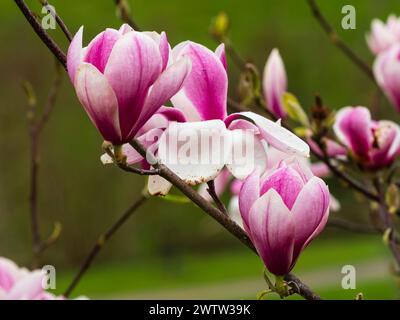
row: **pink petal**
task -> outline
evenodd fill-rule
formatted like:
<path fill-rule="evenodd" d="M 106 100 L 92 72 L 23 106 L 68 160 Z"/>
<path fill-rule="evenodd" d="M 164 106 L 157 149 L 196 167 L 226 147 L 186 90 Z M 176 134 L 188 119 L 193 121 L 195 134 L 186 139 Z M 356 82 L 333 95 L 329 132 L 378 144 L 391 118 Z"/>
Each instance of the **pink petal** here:
<path fill-rule="evenodd" d="M 137 132 L 162 105 L 180 90 L 191 69 L 191 61 L 187 58 L 183 58 L 173 64 L 162 73 L 152 87 L 145 101 L 142 111 L 136 124 L 131 133 L 132 137 Z"/>
<path fill-rule="evenodd" d="M 106 29 L 106 31 L 102 32 L 93 39 L 88 46 L 85 54 L 84 61 L 93 65 L 102 73 L 103 73 L 106 65 L 110 56 L 112 50 L 116 42 L 120 39 L 121 35 L 117 30 L 113 29 Z"/>
<path fill-rule="evenodd" d="M 243 220 L 243 225 L 247 233 L 249 233 L 249 216 L 250 210 L 254 203 L 260 196 L 260 173 L 256 170 L 249 176 L 248 176 L 241 187 L 239 194 L 239 205 L 241 216 Z"/>
<path fill-rule="evenodd" d="M 83 30 L 83 26 L 81 26 L 77 33 L 75 35 L 70 44 L 67 55 L 67 68 L 69 76 L 73 84 L 75 81 L 75 74 L 77 69 L 79 65 L 82 61 L 82 44 Z"/>
<path fill-rule="evenodd" d="M 138 118 L 142 110 L 144 102 L 150 87 L 160 75 L 162 65 L 162 61 L 159 49 L 154 40 L 147 36 L 138 32 L 128 32 L 121 39 L 117 41 L 112 51 L 105 69 L 104 73 L 115 93 L 118 101 L 119 109 L 119 116 L 122 135 L 127 136 L 131 133 L 132 129 Z"/>
<path fill-rule="evenodd" d="M 81 64 L 76 73 L 75 87 L 79 100 L 84 107 L 90 118 L 103 136 L 105 140 L 112 142 L 116 144 L 121 144 L 122 140 L 118 119 L 118 105 L 117 100 L 113 91 L 104 75 L 93 66 L 86 63 Z"/>
<path fill-rule="evenodd" d="M 297 197 L 304 185 L 303 181 L 299 174 L 294 170 L 290 167 L 284 165 L 284 166 L 272 172 L 266 180 L 262 183 L 260 194 L 263 194 L 267 192 L 271 189 L 273 189 L 278 193 L 289 210 L 291 209 L 297 198 Z"/>
<path fill-rule="evenodd" d="M 296 230 L 295 245 L 295 251 L 294 258 L 308 245 L 308 243 L 321 232 L 325 225 L 329 214 L 329 209 L 330 197 L 327 185 L 319 177 L 313 177 L 304 187 L 301 191 L 291 211 L 292 213 Z"/>
<path fill-rule="evenodd" d="M 271 189 L 254 203 L 249 214 L 249 224 L 251 239 L 265 265 L 271 273 L 278 275 L 284 275 L 288 273 L 292 267 L 292 257 L 294 248 L 295 224 L 288 209 L 276 191 Z"/>
<path fill-rule="evenodd" d="M 202 45 L 191 42 L 188 42 L 177 46 L 173 51 L 174 58 L 177 59 L 182 56 L 188 56 L 192 62 L 192 70 L 186 81 L 184 86 L 179 94 L 171 99 L 175 107 L 182 109 L 189 119 L 197 113 L 201 120 L 205 120 L 218 119 L 222 120 L 226 117 L 228 80 L 226 71 L 222 63 L 215 53 Z"/>
<path fill-rule="evenodd" d="M 344 107 L 336 114 L 336 121 L 334 127 L 335 133 L 341 141 L 343 143 L 349 147 L 353 152 L 359 156 L 368 159 L 368 154 L 373 142 L 373 137 L 371 125 L 371 118 L 369 110 L 364 107 Z"/>
<path fill-rule="evenodd" d="M 38 298 L 42 294 L 44 290 L 42 286 L 42 282 L 44 278 L 44 274 L 40 270 L 31 272 L 16 283 L 12 289 L 7 296 L 9 300 L 34 300 Z"/>
<path fill-rule="evenodd" d="M 215 53 L 222 63 L 225 69 L 226 71 L 227 69 L 227 61 L 226 56 L 225 45 L 226 44 L 222 43 L 216 48 Z"/>
<path fill-rule="evenodd" d="M 258 128 L 263 138 L 270 144 L 277 149 L 286 153 L 309 157 L 309 146 L 305 142 L 288 130 L 284 128 L 278 123 L 272 121 L 252 112 L 242 112 L 238 113 L 232 114 L 225 119 L 225 123 L 228 127 L 232 121 L 242 118 L 245 118 L 254 123 Z"/>

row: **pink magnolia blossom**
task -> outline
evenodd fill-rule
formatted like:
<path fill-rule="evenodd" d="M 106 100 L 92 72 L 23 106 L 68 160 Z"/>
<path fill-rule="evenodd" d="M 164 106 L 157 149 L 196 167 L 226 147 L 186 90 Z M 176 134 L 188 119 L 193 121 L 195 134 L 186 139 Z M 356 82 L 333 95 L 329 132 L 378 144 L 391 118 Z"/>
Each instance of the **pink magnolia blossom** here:
<path fill-rule="evenodd" d="M 49 300 L 60 299 L 45 291 L 42 284 L 45 280 L 45 273 L 39 270 L 30 271 L 24 268 L 20 268 L 12 261 L 3 257 L 0 257 L 0 300 Z"/>
<path fill-rule="evenodd" d="M 400 151 L 400 127 L 394 122 L 385 120 L 379 121 L 375 121 L 371 119 L 370 111 L 364 107 L 359 106 L 357 107 L 347 107 L 343 108 L 337 113 L 336 120 L 334 127 L 334 131 L 341 142 L 346 145 L 356 159 L 364 168 L 373 170 L 382 168 L 393 163 Z"/>
<path fill-rule="evenodd" d="M 371 51 L 375 54 L 379 54 L 391 48 L 393 45 L 400 44 L 400 18 L 398 18 L 394 15 L 390 15 L 385 23 L 378 19 L 374 19 L 371 24 L 371 31 L 366 37 L 367 43 Z"/>
<path fill-rule="evenodd" d="M 299 162 L 295 161 L 289 165 L 283 162 L 279 168 L 260 178 L 259 172 L 255 171 L 245 181 L 240 191 L 239 198 L 239 206 L 244 228 L 249 235 L 260 256 L 268 270 L 272 273 L 279 276 L 287 274 L 294 266 L 300 254 L 305 248 L 324 228 L 329 214 L 329 191 L 327 186 L 320 178 L 313 176 L 310 170 Z"/>
<path fill-rule="evenodd" d="M 263 78 L 263 91 L 267 106 L 268 109 L 278 118 L 285 118 L 286 114 L 284 108 L 282 99 L 284 94 L 287 90 L 287 79 L 285 67 L 282 59 L 278 50 L 279 49 L 273 49 L 267 61 L 264 69 Z"/>
<path fill-rule="evenodd" d="M 230 170 L 235 177 L 244 178 L 256 168 L 264 169 L 266 164 L 266 143 L 288 153 L 308 156 L 309 148 L 307 144 L 277 123 L 251 112 L 238 113 L 227 116 L 227 104 L 228 82 L 226 67 L 226 60 L 224 46 L 220 45 L 214 52 L 199 44 L 188 41 L 176 46 L 172 51 L 172 61 L 178 61 L 184 57 L 188 57 L 192 64 L 192 69 L 181 89 L 171 100 L 175 108 L 180 109 L 185 115 L 188 122 L 184 123 L 178 123 L 172 127 L 168 128 L 162 137 L 159 146 L 159 156 L 162 161 L 179 176 L 188 183 L 193 185 L 211 180 L 217 177 L 225 166 Z M 201 136 L 204 130 L 213 133 L 213 137 L 225 141 L 222 145 L 224 149 L 219 151 L 224 154 L 216 162 L 198 165 L 174 163 L 166 157 L 172 147 L 170 141 L 177 141 L 180 134 L 184 132 L 188 136 Z M 231 163 L 226 162 L 226 155 L 231 156 L 235 147 L 247 147 L 247 139 L 251 136 L 254 147 L 254 156 L 248 158 L 246 163 L 239 163 L 233 154 Z M 203 150 L 196 151 L 192 147 L 191 158 L 196 159 Z M 202 153 L 205 158 L 210 155 Z M 212 145 L 210 149 L 217 149 Z"/>
<path fill-rule="evenodd" d="M 381 53 L 378 55 L 374 63 L 373 69 L 376 80 L 378 84 L 385 93 L 385 94 L 389 100 L 398 111 L 400 111 L 400 43 L 391 48 L 391 49 Z"/>
<path fill-rule="evenodd" d="M 130 141 L 158 109 L 175 94 L 179 91 L 187 75 L 190 71 L 190 61 L 184 58 L 173 63 L 169 60 L 170 48 L 165 33 L 145 32 L 138 32 L 124 24 L 119 30 L 107 29 L 95 37 L 87 47 L 82 47 L 83 26 L 77 33 L 71 43 L 68 51 L 67 62 L 68 72 L 79 99 L 92 121 L 105 139 L 116 145 L 121 145 Z"/>

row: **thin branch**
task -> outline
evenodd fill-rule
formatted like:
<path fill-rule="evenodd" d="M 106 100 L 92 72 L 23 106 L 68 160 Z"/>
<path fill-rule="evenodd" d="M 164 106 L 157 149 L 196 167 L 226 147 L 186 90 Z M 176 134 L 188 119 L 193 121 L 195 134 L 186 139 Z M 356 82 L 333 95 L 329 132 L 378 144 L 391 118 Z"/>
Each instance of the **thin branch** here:
<path fill-rule="evenodd" d="M 72 40 L 72 36 L 68 28 L 64 22 L 58 14 L 54 11 L 49 8 L 51 6 L 47 0 L 39 0 L 42 5 L 48 8 L 49 11 L 56 20 L 57 23 L 68 40 L 70 43 Z"/>
<path fill-rule="evenodd" d="M 159 170 L 157 169 L 153 169 L 147 170 L 133 167 L 123 163 L 114 162 L 116 163 L 118 167 L 127 172 L 134 173 L 134 174 L 150 176 L 153 175 L 157 175 L 159 174 Z"/>
<path fill-rule="evenodd" d="M 354 223 L 354 222 L 339 218 L 334 217 L 330 217 L 327 224 L 327 227 L 331 227 L 356 233 L 371 234 L 380 234 L 380 231 L 368 225 Z"/>
<path fill-rule="evenodd" d="M 66 62 L 67 60 L 65 54 L 48 34 L 42 27 L 40 23 L 39 23 L 34 15 L 27 6 L 23 0 L 14 0 L 17 5 L 31 26 L 42 41 L 59 61 L 66 70 L 67 66 Z"/>
<path fill-rule="evenodd" d="M 215 185 L 214 180 L 210 180 L 212 181 L 207 182 L 208 187 L 207 190 L 209 194 L 217 206 L 220 211 L 227 215 L 228 214 L 227 210 L 225 206 L 220 199 L 217 194 L 215 189 Z"/>
<path fill-rule="evenodd" d="M 375 186 L 379 195 L 379 212 L 381 220 L 385 228 L 385 232 L 389 229 L 389 247 L 396 262 L 398 270 L 400 268 L 400 249 L 397 243 L 393 221 L 390 213 L 386 204 L 385 193 L 383 187 L 382 182 L 379 178 L 375 178 L 374 181 Z"/>
<path fill-rule="evenodd" d="M 119 13 L 122 20 L 131 26 L 134 30 L 139 31 L 141 31 L 140 27 L 136 23 L 131 16 L 129 11 L 130 11 L 127 3 L 126 0 L 114 0 Z"/>
<path fill-rule="evenodd" d="M 165 165 L 160 163 L 156 157 L 142 146 L 137 140 L 133 140 L 130 145 L 151 164 L 153 167 L 160 170 L 160 176 L 161 176 L 170 182 L 184 194 L 195 204 L 215 220 L 234 236 L 255 253 L 258 254 L 254 246 L 244 230 L 240 227 L 226 215 L 210 203 L 181 179 Z M 297 278 L 290 274 L 285 278 L 290 279 L 288 283 L 291 287 L 292 291 L 302 296 L 306 299 L 321 299 Z"/>
<path fill-rule="evenodd" d="M 69 297 L 72 292 L 78 284 L 84 275 L 88 270 L 99 253 L 104 246 L 110 239 L 141 206 L 145 203 L 148 198 L 144 193 L 140 198 L 133 203 L 113 225 L 104 233 L 99 237 L 92 249 L 84 261 L 84 262 L 78 272 L 73 279 L 71 283 L 66 290 L 64 294 L 65 297 Z"/>
<path fill-rule="evenodd" d="M 339 36 L 335 30 L 328 21 L 322 13 L 315 0 L 307 0 L 311 10 L 315 18 L 326 33 L 333 44 L 341 50 L 354 64 L 368 76 L 368 78 L 376 84 L 375 78 L 373 72 L 368 63 L 367 63 L 356 54 Z"/>
<path fill-rule="evenodd" d="M 41 131 L 49 119 L 51 113 L 55 106 L 57 95 L 58 94 L 62 79 L 62 73 L 57 70 L 57 73 L 52 85 L 41 117 L 36 122 L 34 116 L 35 108 L 34 104 L 30 106 L 28 115 L 29 123 L 30 147 L 30 184 L 29 205 L 31 224 L 32 242 L 34 257 L 34 264 L 36 264 L 40 254 L 46 246 L 41 242 L 40 229 L 38 215 L 38 180 L 39 162 L 38 158 L 39 148 L 39 140 Z"/>

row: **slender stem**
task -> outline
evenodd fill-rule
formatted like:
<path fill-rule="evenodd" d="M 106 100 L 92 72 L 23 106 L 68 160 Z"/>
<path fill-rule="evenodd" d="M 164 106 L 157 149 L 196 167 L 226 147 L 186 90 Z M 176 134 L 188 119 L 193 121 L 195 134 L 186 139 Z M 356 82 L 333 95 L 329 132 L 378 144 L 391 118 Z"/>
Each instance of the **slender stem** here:
<path fill-rule="evenodd" d="M 356 54 L 339 36 L 335 30 L 328 21 L 322 13 L 320 9 L 315 0 L 307 0 L 311 10 L 315 18 L 326 33 L 330 39 L 332 43 L 344 53 L 357 67 L 365 73 L 370 80 L 376 83 L 375 78 L 373 72 L 368 63 L 367 63 Z"/>
<path fill-rule="evenodd" d="M 382 233 L 378 230 L 370 226 L 361 224 L 354 223 L 354 222 L 339 218 L 334 217 L 330 217 L 328 221 L 327 226 L 328 227 L 338 228 L 339 229 L 357 233 L 370 234 L 379 234 Z"/>
<path fill-rule="evenodd" d="M 400 250 L 397 243 L 396 238 L 394 226 L 391 215 L 386 204 L 385 198 L 385 194 L 382 182 L 378 177 L 373 180 L 379 196 L 379 211 L 382 223 L 384 224 L 385 230 L 389 230 L 390 234 L 389 235 L 389 247 L 395 260 L 396 260 L 397 268 L 400 268 Z"/>
<path fill-rule="evenodd" d="M 230 39 L 227 39 L 223 41 L 226 50 L 228 54 L 231 58 L 232 60 L 239 70 L 244 71 L 246 68 L 246 60 L 237 52 L 235 48 L 231 43 Z"/>
<path fill-rule="evenodd" d="M 48 34 L 42 27 L 40 23 L 39 23 L 34 15 L 27 6 L 23 0 L 14 0 L 16 4 L 19 8 L 31 26 L 42 41 L 59 61 L 66 70 L 67 66 L 66 63 L 67 59 L 65 54 Z"/>
<path fill-rule="evenodd" d="M 56 20 L 57 23 L 61 29 L 68 40 L 70 43 L 72 40 L 72 36 L 68 28 L 64 22 L 58 14 L 49 9 L 49 10 Z M 47 0 L 39 0 L 42 5 L 47 7 L 50 6 L 51 6 Z"/>
<path fill-rule="evenodd" d="M 160 170 L 156 169 L 147 170 L 133 167 L 126 164 L 115 162 L 116 163 L 118 167 L 127 172 L 134 173 L 140 175 L 148 175 L 146 176 L 154 175 L 158 175 Z"/>
<path fill-rule="evenodd" d="M 42 114 L 39 120 L 35 121 L 34 114 L 34 106 L 31 106 L 29 112 L 30 113 L 29 120 L 30 150 L 30 188 L 29 203 L 31 224 L 32 244 L 34 256 L 34 260 L 33 264 L 36 265 L 38 261 L 40 253 L 43 251 L 44 246 L 41 241 L 40 230 L 38 215 L 38 184 L 39 162 L 38 158 L 40 133 L 49 119 L 51 113 L 55 106 L 57 96 L 61 84 L 62 76 L 62 72 L 58 72 L 54 80 L 51 88 Z"/>
<path fill-rule="evenodd" d="M 107 231 L 100 235 L 100 236 L 84 261 L 81 267 L 66 290 L 64 294 L 65 297 L 69 297 L 74 289 L 78 284 L 84 275 L 88 270 L 99 253 L 104 246 L 111 238 L 139 208 L 145 203 L 148 198 L 144 193 L 140 198 L 133 203 L 123 214 Z"/>
<path fill-rule="evenodd" d="M 119 10 L 120 15 L 122 20 L 130 25 L 134 30 L 139 31 L 141 30 L 139 26 L 138 26 L 131 16 L 129 12 L 129 8 L 127 2 L 126 4 L 126 0 L 114 0 L 118 10 Z"/>
<path fill-rule="evenodd" d="M 195 204 L 215 220 L 234 236 L 255 253 L 258 254 L 254 246 L 244 230 L 240 227 L 226 215 L 217 208 L 212 205 L 197 192 L 188 185 L 166 166 L 160 163 L 156 157 L 142 146 L 137 140 L 133 140 L 130 145 L 151 164 L 153 167 L 160 170 L 160 176 L 161 176 L 170 182 L 184 194 Z M 289 284 L 291 285 L 292 291 L 302 296 L 306 299 L 321 299 L 314 293 L 296 277 L 290 274 L 285 278 L 289 280 Z"/>
<path fill-rule="evenodd" d="M 215 185 L 214 180 L 210 180 L 212 181 L 207 182 L 208 187 L 207 190 L 209 194 L 217 206 L 220 211 L 227 215 L 228 214 L 227 210 L 225 206 L 220 199 L 217 194 L 215 189 Z"/>

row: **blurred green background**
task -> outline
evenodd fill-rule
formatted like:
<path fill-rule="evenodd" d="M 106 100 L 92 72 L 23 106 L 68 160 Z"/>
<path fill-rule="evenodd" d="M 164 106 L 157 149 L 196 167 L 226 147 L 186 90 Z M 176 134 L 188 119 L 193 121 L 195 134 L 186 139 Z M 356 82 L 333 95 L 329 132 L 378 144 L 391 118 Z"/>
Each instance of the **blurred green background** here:
<path fill-rule="evenodd" d="M 262 267 L 258 259 L 213 221 L 189 203 L 179 205 L 155 198 L 145 205 L 103 249 L 93 268 L 74 293 L 93 297 L 254 298 L 258 288 L 263 290 Z M 213 48 L 217 45 L 207 34 L 211 18 L 221 11 L 227 12 L 231 21 L 231 38 L 238 51 L 262 68 L 272 48 L 278 47 L 285 62 L 289 79 L 289 89 L 297 95 L 305 107 L 312 105 L 314 93 L 318 92 L 332 109 L 348 105 L 371 105 L 375 86 L 340 52 L 332 45 L 311 15 L 305 0 L 298 0 L 224 0 L 214 1 L 152 0 L 131 0 L 130 4 L 135 21 L 145 30 L 166 31 L 171 45 L 190 39 Z M 58 292 L 63 290 L 99 235 L 138 197 L 145 183 L 144 178 L 127 174 L 112 166 L 104 167 L 99 160 L 102 140 L 79 104 L 69 80 L 64 75 L 62 88 L 52 117 L 44 131 L 40 145 L 39 210 L 42 238 L 51 233 L 54 222 L 59 221 L 63 227 L 62 235 L 55 245 L 45 252 L 42 262 L 55 265 L 59 273 Z M 26 119 L 27 103 L 21 85 L 25 81 L 32 82 L 42 107 L 52 81 L 55 76 L 53 57 L 33 32 L 12 0 L 0 2 L 0 66 L 0 151 L 0 254 L 27 266 L 31 260 L 31 241 L 28 204 L 29 180 L 29 144 Z M 328 228 L 306 251 L 295 270 L 326 297 L 351 298 L 361 290 L 369 298 L 396 298 L 399 294 L 389 273 L 390 260 L 379 236 L 356 236 Z M 355 0 L 319 1 L 321 8 L 340 34 L 361 57 L 372 64 L 373 58 L 364 42 L 373 17 L 385 18 L 391 13 L 400 13 L 400 1 Z M 52 0 L 53 4 L 72 32 L 85 25 L 84 43 L 108 26 L 118 28 L 121 23 L 112 0 Z M 334 180 L 329 180 L 330 190 L 342 202 L 342 210 L 335 215 L 362 222 L 368 219 L 367 206 L 358 200 L 354 202 L 354 195 Z M 340 286 L 341 267 L 347 263 L 361 267 L 357 290 L 342 290 Z M 357 15 L 357 30 L 341 30 L 341 8 L 347 4 L 355 5 Z M 238 70 L 229 62 L 230 92 L 235 96 Z M 378 114 L 394 119 L 393 111 L 384 98 Z M 59 29 L 50 32 L 65 50 L 68 45 Z M 41 9 L 36 0 L 26 3 L 39 14 Z"/>

